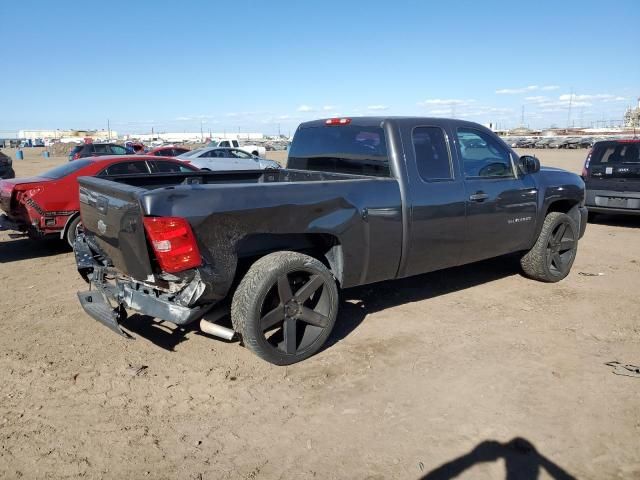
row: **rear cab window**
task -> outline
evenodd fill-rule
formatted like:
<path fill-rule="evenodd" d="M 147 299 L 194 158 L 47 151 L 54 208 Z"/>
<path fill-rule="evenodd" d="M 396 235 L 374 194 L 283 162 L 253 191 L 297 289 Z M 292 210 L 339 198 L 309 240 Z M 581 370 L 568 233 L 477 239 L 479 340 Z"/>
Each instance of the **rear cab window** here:
<path fill-rule="evenodd" d="M 432 126 L 418 126 L 413 129 L 412 135 L 412 139 L 418 172 L 422 179 L 429 182 L 436 181 L 450 180 L 453 179 L 453 172 L 450 153 L 447 140 L 443 128 Z"/>
<path fill-rule="evenodd" d="M 339 125 L 341 126 L 322 126 L 302 127 L 298 129 L 292 142 L 287 164 L 288 168 L 360 175 L 386 177 L 390 177 L 390 171 L 387 144 L 383 128 L 378 126 Z"/>

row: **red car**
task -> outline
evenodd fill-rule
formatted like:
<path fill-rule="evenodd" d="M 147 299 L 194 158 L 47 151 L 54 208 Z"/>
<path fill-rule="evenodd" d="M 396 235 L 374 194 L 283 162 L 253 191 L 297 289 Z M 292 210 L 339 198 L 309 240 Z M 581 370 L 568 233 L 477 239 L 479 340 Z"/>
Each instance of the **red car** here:
<path fill-rule="evenodd" d="M 79 199 L 77 178 L 83 176 L 95 176 L 182 172 L 197 171 L 197 168 L 174 159 L 161 157 L 150 158 L 146 155 L 119 155 L 117 156 L 89 157 L 66 163 L 35 177 L 0 180 L 0 209 L 6 213 L 0 216 L 0 229 L 24 232 L 33 238 L 52 236 L 64 239 L 72 246 L 81 226 L 79 212 Z"/>
<path fill-rule="evenodd" d="M 157 147 L 147 152 L 147 155 L 169 157 L 175 157 L 187 152 L 191 150 L 190 149 L 183 147 L 171 145 L 165 145 L 163 146 Z"/>

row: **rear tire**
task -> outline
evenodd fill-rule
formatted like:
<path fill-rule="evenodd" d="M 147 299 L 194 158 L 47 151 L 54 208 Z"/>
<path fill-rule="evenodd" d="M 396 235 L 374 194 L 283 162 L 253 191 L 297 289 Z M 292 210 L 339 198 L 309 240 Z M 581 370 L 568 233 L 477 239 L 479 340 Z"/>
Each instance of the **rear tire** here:
<path fill-rule="evenodd" d="M 231 317 L 235 330 L 241 334 L 245 346 L 262 359 L 277 365 L 289 365 L 303 360 L 318 352 L 332 331 L 338 313 L 339 297 L 336 282 L 330 271 L 317 259 L 297 252 L 283 251 L 266 255 L 252 265 L 238 286 L 232 300 Z"/>
<path fill-rule="evenodd" d="M 533 248 L 521 258 L 521 265 L 524 272 L 530 278 L 545 282 L 553 283 L 564 279 L 569 273 L 577 252 L 579 234 L 578 229 L 573 219 L 566 214 L 559 212 L 551 212 L 546 216 L 540 234 Z"/>
<path fill-rule="evenodd" d="M 82 224 L 80 216 L 78 214 L 69 224 L 65 236 L 65 238 L 69 246 L 73 249 L 75 241 L 78 235 L 82 229 Z"/>

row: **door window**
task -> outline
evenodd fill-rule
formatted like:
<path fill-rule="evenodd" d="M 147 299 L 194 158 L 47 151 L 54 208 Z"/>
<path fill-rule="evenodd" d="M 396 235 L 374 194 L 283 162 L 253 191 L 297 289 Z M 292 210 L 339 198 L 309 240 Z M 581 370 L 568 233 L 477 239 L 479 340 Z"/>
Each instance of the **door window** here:
<path fill-rule="evenodd" d="M 195 170 L 194 168 L 175 162 L 161 161 L 153 161 L 155 173 L 166 173 L 191 172 Z"/>
<path fill-rule="evenodd" d="M 223 141 L 221 142 L 220 142 L 218 146 L 221 147 L 230 147 L 230 145 L 229 141 Z"/>
<path fill-rule="evenodd" d="M 453 178 L 450 155 L 444 132 L 440 127 L 417 127 L 413 130 L 412 137 L 418 171 L 422 179 L 427 181 L 448 180 Z"/>
<path fill-rule="evenodd" d="M 248 153 L 241 150 L 237 150 L 233 149 L 229 151 L 231 157 L 235 158 L 246 159 L 253 159 L 252 155 L 248 154 Z"/>
<path fill-rule="evenodd" d="M 114 164 L 108 167 L 106 170 L 107 175 L 115 175 L 138 174 L 144 174 L 149 173 L 146 162 L 144 161 L 138 161 L 134 162 L 123 162 Z"/>
<path fill-rule="evenodd" d="M 499 141 L 488 134 L 479 130 L 468 128 L 458 128 L 456 132 L 458 141 L 458 150 L 463 166 L 465 177 L 470 178 L 513 178 L 514 174 L 510 152 Z"/>

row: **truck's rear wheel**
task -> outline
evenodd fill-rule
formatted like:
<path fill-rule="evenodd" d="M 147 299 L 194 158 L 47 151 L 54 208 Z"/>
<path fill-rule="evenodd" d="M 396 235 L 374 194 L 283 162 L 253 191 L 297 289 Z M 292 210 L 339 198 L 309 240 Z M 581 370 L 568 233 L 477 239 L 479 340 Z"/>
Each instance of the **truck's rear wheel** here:
<path fill-rule="evenodd" d="M 521 260 L 521 265 L 526 275 L 534 279 L 546 282 L 558 282 L 567 276 L 575 259 L 578 243 L 578 229 L 573 219 L 566 214 L 559 212 L 552 212 L 547 215 L 536 243 L 531 250 L 524 255 Z"/>
<path fill-rule="evenodd" d="M 241 281 L 232 299 L 231 314 L 234 327 L 242 336 L 245 346 L 266 361 L 278 365 L 289 365 L 308 358 L 319 350 L 328 338 L 335 323 L 339 302 L 339 297 L 336 282 L 331 273 L 320 261 L 309 256 L 295 252 L 284 251 L 270 254 L 255 262 Z"/>

